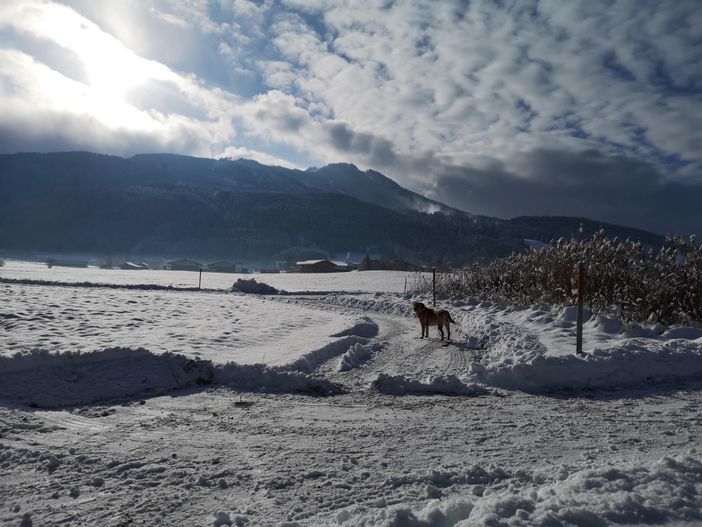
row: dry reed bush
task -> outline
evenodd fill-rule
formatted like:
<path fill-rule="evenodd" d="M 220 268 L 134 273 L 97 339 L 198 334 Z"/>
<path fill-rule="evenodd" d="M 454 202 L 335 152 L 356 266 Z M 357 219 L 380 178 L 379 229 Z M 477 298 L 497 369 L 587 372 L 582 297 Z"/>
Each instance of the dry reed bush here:
<path fill-rule="evenodd" d="M 665 324 L 679 324 L 702 323 L 702 246 L 698 247 L 693 236 L 688 239 L 677 236 L 668 236 L 659 252 L 643 250 L 641 243 L 607 238 L 601 230 L 590 239 L 559 239 L 547 248 L 514 254 L 494 261 L 487 265 L 473 264 L 458 273 L 437 274 L 437 293 L 443 296 L 468 296 L 520 305 L 546 303 L 569 306 L 576 302 L 577 264 L 583 262 L 586 270 L 585 306 L 593 312 L 614 315 L 631 322 L 659 322 Z M 431 292 L 431 280 L 418 276 L 413 285 L 416 292 Z"/>

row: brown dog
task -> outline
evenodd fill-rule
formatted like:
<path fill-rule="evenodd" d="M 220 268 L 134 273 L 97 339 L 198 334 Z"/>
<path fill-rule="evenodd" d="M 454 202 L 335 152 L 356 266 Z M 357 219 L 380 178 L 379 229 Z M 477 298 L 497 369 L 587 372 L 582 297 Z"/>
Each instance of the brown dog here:
<path fill-rule="evenodd" d="M 439 331 L 441 335 L 441 340 L 444 340 L 444 336 L 443 327 L 446 327 L 448 334 L 447 340 L 451 340 L 450 323 L 456 323 L 452 318 L 448 311 L 442 309 L 438 310 L 434 310 L 426 307 L 422 302 L 413 302 L 412 307 L 420 322 L 422 333 L 420 338 L 429 337 L 428 332 L 429 326 L 434 325 L 438 326 Z"/>

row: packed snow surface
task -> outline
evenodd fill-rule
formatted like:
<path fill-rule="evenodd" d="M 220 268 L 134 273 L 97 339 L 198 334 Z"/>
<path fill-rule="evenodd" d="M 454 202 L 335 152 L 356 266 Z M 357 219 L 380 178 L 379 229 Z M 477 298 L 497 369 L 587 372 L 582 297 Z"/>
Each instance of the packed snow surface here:
<path fill-rule="evenodd" d="M 231 275 L 220 291 L 138 290 L 0 283 L 0 525 L 144 525 L 405 526 L 698 525 L 702 520 L 702 418 L 702 331 L 697 327 L 634 326 L 603 316 L 586 316 L 584 356 L 575 356 L 575 312 L 570 308 L 504 306 L 470 299 L 439 300 L 457 322 L 451 342 L 441 341 L 434 326 L 423 340 L 410 301 L 431 299 L 384 290 L 393 275 L 357 273 L 372 293 L 359 294 L 361 287 L 341 287 L 334 277 L 315 276 L 317 291 L 354 291 L 320 296 L 268 297 L 230 293 Z M 86 281 L 85 269 L 61 270 L 61 278 L 38 268 L 32 279 L 78 283 Z M 267 275 L 259 280 L 284 290 L 308 290 L 269 280 Z"/>

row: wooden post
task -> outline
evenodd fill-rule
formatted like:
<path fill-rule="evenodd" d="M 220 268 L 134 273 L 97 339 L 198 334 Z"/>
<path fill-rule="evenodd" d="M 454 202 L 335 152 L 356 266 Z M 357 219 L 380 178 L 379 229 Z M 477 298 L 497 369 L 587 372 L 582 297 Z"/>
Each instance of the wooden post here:
<path fill-rule="evenodd" d="M 434 265 L 433 270 L 433 279 L 432 283 L 433 299 L 433 307 L 435 310 L 436 306 L 436 268 Z"/>
<path fill-rule="evenodd" d="M 200 268 L 199 271 L 199 278 L 198 289 L 201 289 L 201 284 L 202 272 L 202 268 Z"/>
<path fill-rule="evenodd" d="M 577 315 L 576 346 L 576 354 L 583 354 L 583 306 L 585 282 L 585 272 L 583 263 L 578 263 L 578 285 L 577 292 L 578 296 L 577 301 Z"/>

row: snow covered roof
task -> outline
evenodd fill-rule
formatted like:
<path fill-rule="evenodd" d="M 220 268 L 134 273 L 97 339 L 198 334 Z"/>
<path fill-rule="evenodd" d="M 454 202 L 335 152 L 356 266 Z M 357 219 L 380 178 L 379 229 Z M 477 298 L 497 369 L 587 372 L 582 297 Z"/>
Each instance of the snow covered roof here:
<path fill-rule="evenodd" d="M 322 259 L 320 260 L 309 260 L 296 262 L 297 265 L 314 265 L 323 262 L 333 263 L 327 259 Z"/>

